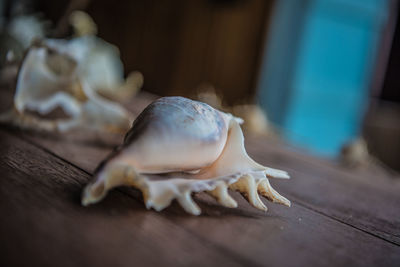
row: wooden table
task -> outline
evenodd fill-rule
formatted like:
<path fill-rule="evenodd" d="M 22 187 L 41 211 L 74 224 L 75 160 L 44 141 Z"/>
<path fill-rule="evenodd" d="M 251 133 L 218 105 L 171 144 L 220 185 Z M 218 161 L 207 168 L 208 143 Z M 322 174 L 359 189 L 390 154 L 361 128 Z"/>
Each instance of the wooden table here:
<path fill-rule="evenodd" d="M 7 126 L 1 126 L 0 183 L 0 266 L 180 266 L 372 266 L 400 266 L 400 180 L 380 173 L 367 170 L 348 171 L 333 163 L 308 156 L 284 144 L 263 138 L 246 135 L 246 144 L 249 154 L 261 164 L 286 170 L 291 174 L 292 180 L 271 180 L 272 185 L 281 193 L 292 201 L 292 208 L 265 202 L 269 209 L 266 213 L 254 209 L 237 193 L 230 194 L 240 203 L 237 209 L 223 208 L 205 194 L 199 194 L 194 198 L 202 210 L 202 215 L 197 217 L 186 214 L 177 203 L 161 212 L 145 209 L 140 192 L 132 188 L 121 188 L 114 190 L 99 204 L 88 207 L 80 206 L 80 195 L 98 163 L 122 140 L 123 136 L 90 134 L 79 132 L 62 135 L 33 133 L 20 131 Z M 153 97 L 142 93 L 129 107 L 133 112 L 139 113 Z M 1 90 L 1 103 L 10 103 L 10 92 Z M 4 104 L 2 110 L 8 107 Z"/>

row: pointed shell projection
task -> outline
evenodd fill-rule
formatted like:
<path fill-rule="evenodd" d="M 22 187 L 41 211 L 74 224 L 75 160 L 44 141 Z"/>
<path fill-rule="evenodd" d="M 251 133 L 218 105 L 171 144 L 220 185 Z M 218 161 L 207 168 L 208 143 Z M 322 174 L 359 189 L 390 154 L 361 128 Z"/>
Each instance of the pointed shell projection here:
<path fill-rule="evenodd" d="M 169 206 L 174 199 L 189 213 L 196 215 L 200 214 L 200 209 L 192 199 L 191 194 L 204 191 L 214 197 L 221 205 L 232 208 L 237 207 L 237 203 L 228 193 L 228 189 L 238 191 L 244 195 L 252 206 L 262 210 L 268 210 L 260 199 L 259 194 L 274 202 L 290 206 L 290 201 L 279 194 L 271 187 L 268 178 L 290 178 L 286 172 L 262 166 L 251 159 L 245 151 L 243 134 L 239 124 L 243 121 L 230 115 L 214 109 L 206 104 L 181 97 L 163 97 L 149 105 L 134 122 L 132 127 L 125 137 L 123 145 L 116 149 L 96 170 L 94 180 L 87 185 L 83 193 L 82 202 L 85 206 L 100 201 L 110 189 L 122 185 L 134 186 L 142 191 L 146 207 L 159 211 Z"/>
<path fill-rule="evenodd" d="M 100 62 L 108 62 L 108 56 L 98 62 L 88 56 L 91 40 L 86 38 L 78 38 L 72 41 L 47 39 L 43 43 L 32 46 L 27 52 L 19 71 L 14 99 L 14 109 L 0 116 L 0 121 L 12 123 L 22 128 L 32 128 L 40 130 L 56 130 L 62 132 L 75 128 L 86 128 L 99 131 L 124 132 L 128 130 L 131 123 L 132 117 L 130 113 L 117 103 L 102 97 L 96 92 L 100 90 L 95 86 L 103 82 L 108 88 L 120 83 L 115 74 L 106 71 L 113 68 Z M 67 119 L 46 120 L 30 114 L 26 111 L 34 111 L 42 115 L 47 115 L 58 107 L 62 109 L 68 117 Z M 97 65 L 97 67 L 88 67 L 88 65 Z"/>

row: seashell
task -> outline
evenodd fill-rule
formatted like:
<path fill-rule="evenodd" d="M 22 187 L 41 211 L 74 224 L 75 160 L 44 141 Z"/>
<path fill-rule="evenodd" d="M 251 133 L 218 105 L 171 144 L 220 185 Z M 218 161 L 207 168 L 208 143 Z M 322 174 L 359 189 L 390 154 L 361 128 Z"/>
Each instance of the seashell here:
<path fill-rule="evenodd" d="M 255 104 L 247 104 L 243 105 L 236 105 L 230 108 L 230 111 L 234 114 L 238 116 L 243 117 L 246 122 L 244 126 L 244 131 L 257 135 L 267 136 L 271 138 L 277 138 L 278 135 L 276 130 L 268 118 L 266 113 L 259 105 Z"/>
<path fill-rule="evenodd" d="M 128 77 L 124 81 L 124 71 L 122 62 L 120 59 L 119 49 L 115 46 L 93 35 L 85 35 L 85 36 L 74 38 L 70 40 L 56 39 L 46 39 L 43 43 L 47 46 L 74 59 L 77 63 L 77 70 L 81 78 L 83 78 L 93 90 L 112 99 L 123 100 L 131 97 L 136 94 L 143 84 L 143 75 L 137 71 L 129 73 Z"/>
<path fill-rule="evenodd" d="M 143 194 L 145 204 L 148 209 L 152 208 L 159 211 L 167 207 L 175 198 L 188 214 L 200 215 L 200 209 L 192 199 L 191 193 L 206 192 L 215 198 L 221 205 L 232 208 L 237 207 L 237 203 L 228 193 L 228 189 L 239 191 L 253 207 L 266 211 L 267 208 L 260 199 L 259 194 L 274 202 L 290 206 L 290 202 L 271 187 L 268 178 L 289 178 L 288 174 L 284 171 L 262 166 L 250 158 L 245 150 L 243 133 L 240 127 L 241 119 L 215 109 L 206 104 L 181 97 L 163 97 L 150 104 L 137 118 L 126 135 L 123 144 L 119 147 L 103 162 L 99 166 L 95 172 L 94 179 L 83 191 L 82 202 L 84 206 L 95 203 L 103 199 L 108 191 L 117 186 L 126 185 L 138 188 Z"/>
<path fill-rule="evenodd" d="M 98 29 L 96 24 L 91 16 L 87 13 L 83 11 L 79 10 L 75 10 L 73 11 L 72 11 L 69 17 L 69 22 L 73 29 L 74 33 L 75 36 L 96 35 L 98 31 Z"/>
<path fill-rule="evenodd" d="M 97 94 L 98 89 L 97 85 L 103 82 L 110 87 L 120 82 L 114 77 L 118 76 L 107 70 L 113 67 L 106 64 L 99 64 L 103 62 L 109 62 L 106 55 L 101 62 L 97 62 L 88 58 L 88 49 L 92 48 L 89 44 L 91 39 L 83 38 L 78 38 L 72 41 L 48 39 L 43 43 L 32 46 L 27 52 L 19 71 L 14 99 L 14 109 L 0 117 L 1 122 L 10 122 L 22 128 L 33 128 L 41 130 L 56 130 L 63 132 L 75 128 L 86 128 L 101 131 L 124 132 L 128 130 L 131 123 L 132 115 L 120 105 Z M 26 113 L 27 110 L 37 112 L 44 116 L 58 107 L 62 108 L 69 117 L 68 119 L 46 120 Z M 90 69 L 89 63 L 97 66 Z"/>

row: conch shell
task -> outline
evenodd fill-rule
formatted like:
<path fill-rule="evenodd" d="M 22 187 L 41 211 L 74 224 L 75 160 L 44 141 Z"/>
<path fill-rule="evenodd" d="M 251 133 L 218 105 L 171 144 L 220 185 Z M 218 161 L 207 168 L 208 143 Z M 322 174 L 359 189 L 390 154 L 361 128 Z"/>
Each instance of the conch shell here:
<path fill-rule="evenodd" d="M 109 53 L 97 51 L 100 49 L 92 51 L 94 39 L 90 37 L 81 37 L 69 41 L 65 40 L 47 39 L 29 48 L 24 59 L 19 71 L 14 99 L 14 109 L 0 116 L 0 121 L 14 124 L 22 128 L 32 128 L 40 130 L 58 131 L 63 132 L 75 128 L 86 128 L 98 131 L 125 132 L 129 129 L 133 116 L 119 104 L 101 96 L 98 92 L 111 92 L 113 87 L 124 86 L 118 74 L 111 71 L 117 63 L 111 61 Z M 47 115 L 58 107 L 62 108 L 68 119 L 44 119 L 40 117 L 31 115 L 26 111 L 34 111 L 42 115 Z M 101 48 L 106 50 L 111 48 Z"/>
<path fill-rule="evenodd" d="M 243 121 L 227 113 L 220 112 L 206 104 L 181 97 L 163 97 L 150 104 L 138 117 L 125 137 L 123 145 L 117 148 L 96 170 L 94 179 L 84 190 L 82 200 L 84 206 L 100 201 L 110 189 L 122 185 L 134 186 L 142 191 L 146 207 L 159 211 L 167 207 L 175 198 L 188 213 L 195 215 L 201 214 L 200 209 L 192 199 L 191 194 L 204 191 L 208 193 L 224 206 L 233 208 L 237 207 L 237 203 L 228 193 L 228 188 L 242 193 L 253 207 L 266 211 L 267 208 L 260 199 L 258 193 L 273 202 L 290 206 L 290 201 L 283 197 L 271 187 L 268 178 L 289 178 L 288 174 L 284 171 L 262 166 L 251 159 L 245 151 L 243 134 L 239 124 Z"/>

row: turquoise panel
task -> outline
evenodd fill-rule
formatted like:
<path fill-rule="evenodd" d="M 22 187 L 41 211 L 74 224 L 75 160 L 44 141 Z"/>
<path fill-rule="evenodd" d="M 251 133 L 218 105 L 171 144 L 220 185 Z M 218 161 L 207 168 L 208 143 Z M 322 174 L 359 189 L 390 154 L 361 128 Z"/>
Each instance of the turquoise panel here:
<path fill-rule="evenodd" d="M 272 110 L 267 108 L 268 113 L 282 114 L 276 122 L 283 130 L 284 134 L 288 140 L 297 145 L 307 148 L 312 152 L 319 155 L 328 156 L 336 156 L 342 144 L 359 135 L 360 127 L 367 102 L 374 61 L 376 57 L 379 37 L 386 18 L 387 6 L 388 2 L 380 0 L 316 0 L 309 1 L 303 16 L 302 31 L 296 47 L 296 57 L 291 63 L 291 68 L 287 93 L 284 97 L 287 97 L 285 109 L 276 107 Z M 264 99 L 283 94 L 277 92 L 279 85 L 270 83 L 267 90 L 260 81 L 260 91 L 269 92 L 261 95 L 263 104 L 268 102 Z M 275 75 L 270 71 L 265 71 L 263 75 Z"/>

